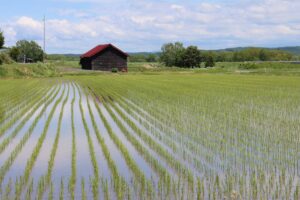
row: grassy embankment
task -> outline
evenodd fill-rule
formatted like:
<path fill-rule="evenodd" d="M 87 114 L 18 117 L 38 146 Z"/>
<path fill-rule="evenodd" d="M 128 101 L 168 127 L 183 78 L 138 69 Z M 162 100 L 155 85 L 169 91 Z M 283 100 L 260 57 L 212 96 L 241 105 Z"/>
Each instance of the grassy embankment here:
<path fill-rule="evenodd" d="M 128 65 L 128 69 L 129 73 L 137 74 L 144 73 L 142 74 L 173 73 L 216 73 L 220 74 L 224 73 L 229 74 L 248 74 L 283 75 L 300 75 L 300 64 L 287 63 L 273 62 L 222 62 L 216 63 L 215 67 L 211 68 L 190 68 L 166 67 L 159 63 L 129 62 Z M 111 72 L 92 71 L 86 70 L 81 70 L 81 68 L 78 61 L 67 61 L 60 60 L 56 61 L 46 61 L 46 63 L 24 64 L 17 63 L 0 65 L 0 78 L 11 78 L 34 77 L 54 77 L 70 75 L 93 75 L 106 74 Z"/>

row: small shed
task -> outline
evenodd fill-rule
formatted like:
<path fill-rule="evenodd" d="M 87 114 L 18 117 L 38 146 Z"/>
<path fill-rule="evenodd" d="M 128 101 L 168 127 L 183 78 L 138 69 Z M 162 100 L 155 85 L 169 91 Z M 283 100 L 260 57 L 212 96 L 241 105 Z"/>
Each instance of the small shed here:
<path fill-rule="evenodd" d="M 93 70 L 112 71 L 113 69 L 117 69 L 119 71 L 127 72 L 127 62 L 128 54 L 111 44 L 102 44 L 104 45 L 99 45 L 84 54 L 80 56 L 80 63 L 83 69 L 89 70 Z"/>

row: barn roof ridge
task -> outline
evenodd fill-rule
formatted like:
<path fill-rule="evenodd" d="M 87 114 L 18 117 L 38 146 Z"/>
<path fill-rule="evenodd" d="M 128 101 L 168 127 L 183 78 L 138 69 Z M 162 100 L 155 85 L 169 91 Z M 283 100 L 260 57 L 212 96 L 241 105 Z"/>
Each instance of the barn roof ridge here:
<path fill-rule="evenodd" d="M 111 47 L 115 49 L 121 53 L 122 54 L 128 57 L 129 55 L 118 48 L 112 44 L 110 43 L 106 44 L 102 44 L 98 45 L 85 53 L 86 54 L 81 55 L 80 58 L 88 58 L 93 56 L 103 51 L 109 47 Z"/>

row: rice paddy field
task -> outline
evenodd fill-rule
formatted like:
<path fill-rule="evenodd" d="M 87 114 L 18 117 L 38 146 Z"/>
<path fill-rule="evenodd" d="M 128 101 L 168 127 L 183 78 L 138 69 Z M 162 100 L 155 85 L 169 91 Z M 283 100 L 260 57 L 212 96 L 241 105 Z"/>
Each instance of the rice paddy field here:
<path fill-rule="evenodd" d="M 14 79 L 0 80 L 0 199 L 162 199 L 193 199 L 197 200 L 208 199 L 300 199 L 300 76 L 232 75 L 218 74 L 156 73 L 145 75 L 114 75 L 74 76 L 58 78 L 32 79 Z"/>

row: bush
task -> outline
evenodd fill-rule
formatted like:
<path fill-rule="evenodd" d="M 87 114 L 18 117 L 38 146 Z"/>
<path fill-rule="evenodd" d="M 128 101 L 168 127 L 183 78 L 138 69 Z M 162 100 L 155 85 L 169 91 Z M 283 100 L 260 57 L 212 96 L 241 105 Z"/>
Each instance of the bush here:
<path fill-rule="evenodd" d="M 0 53 L 0 64 L 9 64 L 13 63 L 13 61 L 10 56 L 6 53 Z"/>
<path fill-rule="evenodd" d="M 6 68 L 5 70 L 5 68 L 0 66 L 0 77 L 5 77 L 7 74 L 8 72 Z"/>
<path fill-rule="evenodd" d="M 210 67 L 214 67 L 215 65 L 215 63 L 214 58 L 212 54 L 210 54 L 206 56 L 205 59 L 206 63 L 205 61 L 205 68 Z"/>
<path fill-rule="evenodd" d="M 245 64 L 240 64 L 238 68 L 241 69 L 248 70 L 253 69 L 257 69 L 258 67 L 256 64 L 252 63 L 243 63 Z"/>
<path fill-rule="evenodd" d="M 113 73 L 117 73 L 118 71 L 118 69 L 116 68 L 112 68 L 111 72 Z"/>

